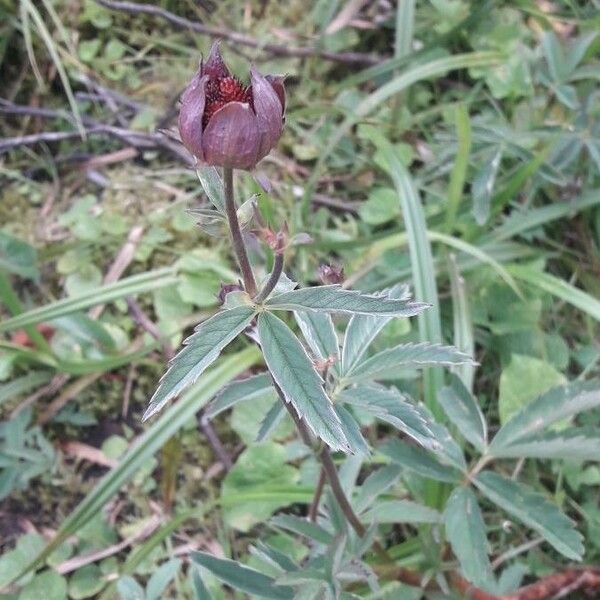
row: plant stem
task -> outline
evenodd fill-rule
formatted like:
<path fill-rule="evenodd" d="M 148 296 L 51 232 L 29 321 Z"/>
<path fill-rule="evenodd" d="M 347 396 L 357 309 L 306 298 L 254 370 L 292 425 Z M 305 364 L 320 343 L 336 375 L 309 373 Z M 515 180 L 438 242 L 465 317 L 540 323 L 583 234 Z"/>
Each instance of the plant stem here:
<path fill-rule="evenodd" d="M 254 302 L 258 304 L 266 300 L 277 284 L 281 276 L 283 270 L 284 260 L 283 252 L 276 252 L 273 269 L 268 280 L 263 288 L 254 299 Z"/>
<path fill-rule="evenodd" d="M 318 509 L 324 486 L 326 478 L 325 470 L 321 467 L 318 481 L 317 486 L 313 500 L 309 512 L 309 521 L 316 522 L 318 514 Z"/>
<path fill-rule="evenodd" d="M 245 290 L 251 297 L 256 296 L 257 290 L 255 279 L 248 257 L 238 219 L 234 196 L 233 181 L 233 168 L 224 167 L 223 172 L 225 203 L 228 222 L 234 249 L 243 278 Z"/>

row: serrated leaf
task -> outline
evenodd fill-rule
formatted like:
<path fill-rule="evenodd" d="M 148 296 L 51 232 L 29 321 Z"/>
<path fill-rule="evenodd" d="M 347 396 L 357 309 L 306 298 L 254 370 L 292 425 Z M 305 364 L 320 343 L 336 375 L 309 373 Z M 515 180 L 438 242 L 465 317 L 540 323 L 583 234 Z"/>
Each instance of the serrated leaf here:
<path fill-rule="evenodd" d="M 557 506 L 547 501 L 545 497 L 531 488 L 488 471 L 479 474 L 472 480 L 478 489 L 489 499 L 510 514 L 539 533 L 545 539 L 560 553 L 573 560 L 581 560 L 584 549 L 581 534 L 575 529 L 574 524 Z"/>
<path fill-rule="evenodd" d="M 600 382 L 596 380 L 586 382 L 578 382 L 555 388 L 543 394 L 536 400 L 527 405 L 501 428 L 490 444 L 490 452 L 493 454 L 517 442 L 523 441 L 547 428 L 549 425 L 580 413 L 600 406 Z"/>
<path fill-rule="evenodd" d="M 572 428 L 565 431 L 550 431 L 531 436 L 507 446 L 496 447 L 492 456 L 499 458 L 519 458 L 523 457 L 547 459 L 600 460 L 600 429 L 582 428 Z"/>
<path fill-rule="evenodd" d="M 338 285 L 328 285 L 295 290 L 269 298 L 265 305 L 274 310 L 303 310 L 341 313 L 374 315 L 398 317 L 407 317 L 417 315 L 430 305 L 375 295 L 364 294 L 358 291 L 347 290 Z"/>
<path fill-rule="evenodd" d="M 316 523 L 307 520 L 302 518 L 291 515 L 279 515 L 272 518 L 270 522 L 273 525 L 298 534 L 325 545 L 329 545 L 333 539 L 332 534 Z"/>
<path fill-rule="evenodd" d="M 346 329 L 343 346 L 341 374 L 346 375 L 352 372 L 353 368 L 357 365 L 375 338 L 392 317 L 387 317 L 364 315 L 353 315 L 350 320 Z M 394 299 L 406 301 L 410 300 L 410 295 L 408 287 L 404 285 L 398 285 L 381 294 Z"/>
<path fill-rule="evenodd" d="M 172 398 L 176 396 L 188 386 L 195 382 L 205 369 L 217 359 L 222 349 L 249 325 L 255 315 L 253 307 L 238 307 L 233 309 L 220 312 L 196 327 L 195 333 L 186 340 L 184 349 L 171 361 L 169 369 L 162 378 L 158 388 L 153 396 L 143 417 L 144 421 L 158 412 Z"/>
<path fill-rule="evenodd" d="M 276 399 L 277 395 L 273 387 L 271 378 L 268 373 L 261 373 L 241 380 L 235 381 L 225 387 L 222 391 L 207 408 L 205 412 L 206 417 L 212 419 L 224 411 L 234 406 L 238 403 L 257 399 L 269 395 Z"/>
<path fill-rule="evenodd" d="M 259 443 L 267 439 L 272 434 L 286 414 L 285 408 L 278 397 L 277 399 L 266 414 L 262 421 L 255 441 Z"/>
<path fill-rule="evenodd" d="M 339 349 L 337 336 L 333 322 L 330 315 L 321 313 L 311 312 L 297 311 L 293 314 L 308 345 L 316 357 L 322 360 L 333 358 L 335 362 L 331 368 L 336 371 L 339 369 Z"/>
<path fill-rule="evenodd" d="M 197 175 L 204 190 L 209 199 L 219 212 L 225 214 L 225 205 L 224 188 L 222 180 L 217 170 L 214 166 L 205 166 L 207 165 L 198 167 L 196 170 Z"/>
<path fill-rule="evenodd" d="M 370 454 L 369 446 L 362 434 L 359 425 L 351 413 L 340 404 L 336 404 L 335 409 L 342 423 L 346 437 L 352 449 L 352 452 L 358 455 L 365 456 Z"/>
<path fill-rule="evenodd" d="M 424 505 L 408 500 L 387 500 L 377 502 L 373 507 L 364 514 L 364 519 L 368 522 L 376 522 L 381 524 L 392 523 L 440 523 L 442 515 L 438 511 Z"/>
<path fill-rule="evenodd" d="M 438 401 L 449 419 L 457 428 L 464 438 L 470 442 L 478 449 L 483 452 L 487 443 L 487 425 L 480 408 L 476 401 L 459 377 L 452 375 L 450 384 L 442 389 L 438 395 Z"/>
<path fill-rule="evenodd" d="M 299 415 L 316 436 L 322 439 L 335 450 L 349 451 L 350 449 L 339 419 L 333 408 L 332 403 L 323 390 L 321 379 L 304 348 L 284 322 L 270 313 L 262 312 L 258 320 L 258 333 L 266 363 L 274 379 L 282 391 L 287 401 L 292 403 Z"/>
<path fill-rule="evenodd" d="M 446 504 L 444 515 L 445 528 L 447 538 L 451 545 L 454 553 L 460 562 L 462 572 L 469 581 L 479 586 L 484 587 L 488 586 L 494 579 L 488 555 L 490 550 L 487 538 L 485 524 L 475 495 L 469 487 L 458 487 L 452 493 Z"/>
<path fill-rule="evenodd" d="M 381 420 L 389 423 L 426 447 L 431 448 L 437 445 L 432 431 L 428 428 L 426 420 L 417 409 L 415 405 L 408 401 L 407 397 L 394 388 L 386 388 L 374 385 L 360 385 L 343 391 L 340 397 L 340 401 L 358 406 Z"/>
<path fill-rule="evenodd" d="M 404 468 L 412 471 L 423 477 L 439 481 L 451 483 L 455 483 L 459 480 L 461 475 L 459 471 L 448 466 L 442 464 L 427 452 L 420 448 L 409 445 L 398 440 L 393 440 L 386 443 L 380 447 L 380 451 L 394 462 Z"/>
<path fill-rule="evenodd" d="M 472 363 L 473 359 L 452 346 L 446 346 L 424 342 L 402 344 L 392 348 L 381 351 L 368 359 L 355 368 L 352 374 L 348 379 L 352 380 L 369 379 L 395 379 L 399 377 L 399 370 L 404 369 L 419 368 L 438 365 L 454 365 Z"/>
<path fill-rule="evenodd" d="M 357 495 L 353 502 L 356 513 L 361 513 L 370 506 L 377 496 L 395 484 L 401 475 L 402 471 L 397 465 L 392 464 L 378 469 L 370 474 L 365 480 L 358 490 Z"/>
<path fill-rule="evenodd" d="M 218 558 L 203 552 L 191 552 L 190 557 L 192 562 L 205 568 L 221 581 L 237 590 L 260 597 L 278 600 L 291 600 L 294 596 L 293 590 L 285 586 L 276 585 L 272 578 L 232 560 Z"/>

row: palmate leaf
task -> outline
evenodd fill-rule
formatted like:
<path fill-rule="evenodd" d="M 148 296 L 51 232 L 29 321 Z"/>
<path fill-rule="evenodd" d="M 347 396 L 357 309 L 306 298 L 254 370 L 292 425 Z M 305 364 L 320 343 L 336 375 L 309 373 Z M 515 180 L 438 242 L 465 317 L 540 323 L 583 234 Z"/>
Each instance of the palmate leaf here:
<path fill-rule="evenodd" d="M 340 397 L 340 401 L 358 406 L 381 420 L 389 423 L 424 446 L 430 448 L 437 446 L 433 433 L 427 425 L 427 421 L 414 405 L 404 395 L 394 388 L 386 388 L 374 385 L 361 385 L 345 390 Z"/>
<path fill-rule="evenodd" d="M 352 380 L 371 379 L 394 379 L 400 377 L 400 370 L 439 365 L 454 365 L 472 363 L 472 358 L 452 346 L 446 346 L 424 342 L 417 344 L 413 343 L 403 344 L 382 351 L 369 358 L 354 369 L 352 374 L 348 379 Z"/>
<path fill-rule="evenodd" d="M 321 380 L 303 346 L 284 322 L 274 315 L 263 311 L 258 318 L 258 334 L 266 363 L 274 379 L 282 391 L 287 401 L 292 403 L 299 415 L 316 436 L 324 440 L 331 448 L 347 452 L 351 450 L 340 421 L 323 389 Z"/>
<path fill-rule="evenodd" d="M 295 596 L 291 587 L 276 585 L 273 579 L 256 570 L 229 559 L 221 559 L 203 552 L 191 552 L 190 557 L 192 562 L 207 569 L 222 582 L 232 587 L 255 597 L 267 598 L 275 600 L 290 600 Z"/>
<path fill-rule="evenodd" d="M 341 313 L 374 315 L 398 317 L 408 317 L 416 315 L 428 308 L 428 304 L 413 302 L 403 299 L 393 299 L 388 297 L 365 294 L 358 291 L 347 290 L 338 285 L 329 285 L 298 289 L 274 296 L 265 303 L 272 310 L 301 310 Z"/>
<path fill-rule="evenodd" d="M 594 428 L 571 428 L 565 431 L 551 431 L 543 432 L 506 446 L 497 447 L 492 454 L 497 458 L 519 458 L 524 457 L 546 459 L 600 460 L 600 429 Z"/>
<path fill-rule="evenodd" d="M 522 442 L 544 430 L 550 425 L 556 422 L 575 415 L 580 412 L 592 409 L 600 406 L 600 382 L 596 380 L 587 382 L 577 382 L 554 388 L 543 394 L 537 399 L 527 405 L 501 428 L 490 444 L 490 453 L 494 455 L 517 442 Z"/>
<path fill-rule="evenodd" d="M 581 534 L 575 529 L 574 524 L 557 506 L 547 501 L 545 497 L 531 488 L 512 480 L 507 479 L 495 473 L 487 471 L 479 474 L 472 481 L 480 491 L 489 499 L 510 514 L 539 533 L 545 539 L 560 553 L 573 560 L 580 560 L 584 551 Z"/>
<path fill-rule="evenodd" d="M 157 413 L 169 400 L 177 395 L 196 380 L 208 366 L 217 359 L 222 349 L 249 325 L 255 314 L 253 307 L 240 306 L 232 309 L 220 312 L 196 327 L 195 333 L 186 340 L 184 349 L 171 361 L 169 369 L 162 378 L 158 388 L 151 399 L 143 418 L 144 421 Z"/>
<path fill-rule="evenodd" d="M 342 356 L 341 367 L 341 375 L 347 375 L 351 373 L 353 369 L 364 355 L 375 338 L 383 328 L 393 317 L 364 315 L 353 315 L 349 322 L 345 333 Z M 396 285 L 386 293 L 381 294 L 393 299 L 407 301 L 411 298 L 408 287 L 404 285 Z"/>
<path fill-rule="evenodd" d="M 465 487 L 458 487 L 453 492 L 447 502 L 444 515 L 446 534 L 454 552 L 460 563 L 462 572 L 469 581 L 480 586 L 485 586 L 493 581 L 492 570 L 488 555 L 490 550 L 486 534 L 485 524 L 476 497 L 471 488 Z"/>
<path fill-rule="evenodd" d="M 438 396 L 438 401 L 442 407 L 448 418 L 457 428 L 466 440 L 470 441 L 478 450 L 483 451 L 487 443 L 487 427 L 485 419 L 477 402 L 458 376 L 453 375 L 449 386 L 444 387 L 440 392 Z"/>

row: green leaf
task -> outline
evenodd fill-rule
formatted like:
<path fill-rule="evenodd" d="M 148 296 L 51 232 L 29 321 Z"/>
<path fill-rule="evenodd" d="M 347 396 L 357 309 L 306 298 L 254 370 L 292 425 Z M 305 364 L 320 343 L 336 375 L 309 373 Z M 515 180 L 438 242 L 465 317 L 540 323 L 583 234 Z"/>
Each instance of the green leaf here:
<path fill-rule="evenodd" d="M 31 562 L 24 567 L 22 572 L 14 571 L 11 581 L 5 581 L 6 586 L 17 579 L 37 565 L 48 556 L 68 538 L 76 533 L 96 515 L 110 498 L 145 465 L 152 456 L 176 433 L 220 390 L 223 385 L 257 363 L 260 358 L 260 352 L 255 346 L 222 359 L 219 364 L 205 374 L 201 381 L 192 387 L 179 401 L 171 407 L 137 439 L 120 461 L 118 465 L 108 473 L 69 515 L 64 521 L 52 541 L 36 557 L 30 554 Z"/>
<path fill-rule="evenodd" d="M 393 317 L 388 317 L 361 315 L 353 315 L 348 324 L 345 334 L 343 348 L 341 374 L 346 375 L 350 373 L 367 351 L 369 346 L 382 329 Z M 408 287 L 404 285 L 396 285 L 388 291 L 380 293 L 393 299 L 402 300 L 408 300 L 410 296 Z"/>
<path fill-rule="evenodd" d="M 169 369 L 163 377 L 144 414 L 143 420 L 146 420 L 158 412 L 172 398 L 176 396 L 188 386 L 196 381 L 205 369 L 217 359 L 222 349 L 247 327 L 254 317 L 255 313 L 252 307 L 241 306 L 236 308 L 220 312 L 197 326 L 194 334 L 186 340 L 184 349 L 171 361 Z"/>
<path fill-rule="evenodd" d="M 222 180 L 217 170 L 214 166 L 202 166 L 196 169 L 196 171 L 199 180 L 208 198 L 221 214 L 225 214 L 225 205 L 224 188 Z"/>
<path fill-rule="evenodd" d="M 519 458 L 524 457 L 546 459 L 600 460 L 600 429 L 578 428 L 572 428 L 564 431 L 550 431 L 530 436 L 506 446 L 495 447 L 491 452 L 495 458 Z"/>
<path fill-rule="evenodd" d="M 357 513 L 361 513 L 370 506 L 375 499 L 379 495 L 395 484 L 403 471 L 397 465 L 393 464 L 378 469 L 370 474 L 365 480 L 358 490 L 357 495 L 353 501 L 353 504 Z"/>
<path fill-rule="evenodd" d="M 333 322 L 330 315 L 321 313 L 313 312 L 296 311 L 294 315 L 303 336 L 311 350 L 318 359 L 325 360 L 332 357 L 335 361 L 333 368 L 336 372 L 339 368 L 339 349 L 337 336 Z"/>
<path fill-rule="evenodd" d="M 438 396 L 438 400 L 448 418 L 457 428 L 464 438 L 470 442 L 479 450 L 483 452 L 487 443 L 487 425 L 485 419 L 477 402 L 462 382 L 459 377 L 452 375 L 450 385 L 443 388 Z"/>
<path fill-rule="evenodd" d="M 432 432 L 427 425 L 427 421 L 414 405 L 404 395 L 394 388 L 386 388 L 374 385 L 360 385 L 343 391 L 340 397 L 341 401 L 358 406 L 383 421 L 387 422 L 414 439 L 424 446 L 430 448 L 438 445 Z"/>
<path fill-rule="evenodd" d="M 401 344 L 395 347 L 381 351 L 365 361 L 353 370 L 350 380 L 371 379 L 399 379 L 401 369 L 409 369 L 440 365 L 456 365 L 474 362 L 472 358 L 452 346 L 446 346 L 424 342 L 417 344 L 413 343 Z"/>
<path fill-rule="evenodd" d="M 584 549 L 581 534 L 576 530 L 572 521 L 553 504 L 547 501 L 543 495 L 524 485 L 505 478 L 493 472 L 485 472 L 478 474 L 472 481 L 482 493 L 493 502 L 510 514 L 539 533 L 545 539 L 560 553 L 573 560 L 581 560 Z"/>
<path fill-rule="evenodd" d="M 506 447 L 517 442 L 526 441 L 528 437 L 540 432 L 553 423 L 566 419 L 579 413 L 600 406 L 600 381 L 592 380 L 588 382 L 576 382 L 550 390 L 526 406 L 501 428 L 494 438 L 490 446 L 490 452 L 494 453 L 497 449 Z"/>
<path fill-rule="evenodd" d="M 438 511 L 426 506 L 407 500 L 388 500 L 376 502 L 364 515 L 364 520 L 380 524 L 415 523 L 440 523 L 442 515 Z"/>
<path fill-rule="evenodd" d="M 391 459 L 395 463 L 406 469 L 413 471 L 419 475 L 426 478 L 449 483 L 456 483 L 460 478 L 460 472 L 448 466 L 442 464 L 423 449 L 409 445 L 398 440 L 393 440 L 380 447 L 380 451 Z"/>
<path fill-rule="evenodd" d="M 181 559 L 174 558 L 164 563 L 153 572 L 146 586 L 146 600 L 159 600 L 167 587 L 177 574 L 181 566 Z"/>
<path fill-rule="evenodd" d="M 274 432 L 287 413 L 285 407 L 278 397 L 262 420 L 255 441 L 259 443 L 270 437 Z"/>
<path fill-rule="evenodd" d="M 212 596 L 206 587 L 203 581 L 198 568 L 192 568 L 192 582 L 194 594 L 194 600 L 213 600 Z"/>
<path fill-rule="evenodd" d="M 119 578 L 116 586 L 120 596 L 120 600 L 146 600 L 146 596 L 144 590 L 138 582 L 133 577 L 126 575 Z"/>
<path fill-rule="evenodd" d="M 348 440 L 353 453 L 362 456 L 368 456 L 370 452 L 369 446 L 362 434 L 359 425 L 352 414 L 341 404 L 336 404 L 335 410 L 341 420 L 346 437 Z"/>
<path fill-rule="evenodd" d="M 426 309 L 428 305 L 400 299 L 396 300 L 388 297 L 364 294 L 358 291 L 347 290 L 338 285 L 328 285 L 294 290 L 271 297 L 266 303 L 267 308 L 278 310 L 303 310 L 387 316 L 402 317 L 414 316 Z"/>
<path fill-rule="evenodd" d="M 219 414 L 241 402 L 252 400 L 266 396 L 273 396 L 275 400 L 277 396 L 272 384 L 272 379 L 268 373 L 261 373 L 231 383 L 221 391 L 206 409 L 205 413 L 206 417 L 213 419 Z"/>
<path fill-rule="evenodd" d="M 201 552 L 191 552 L 190 557 L 192 562 L 205 568 L 221 581 L 233 588 L 254 596 L 279 600 L 290 600 L 295 596 L 293 591 L 290 587 L 276 585 L 273 579 L 251 568 L 245 566 L 233 560 L 217 558 L 209 554 Z"/>
<path fill-rule="evenodd" d="M 287 326 L 277 317 L 269 313 L 263 312 L 258 317 L 258 332 L 266 363 L 276 382 L 281 389 L 287 401 L 292 403 L 298 414 L 317 437 L 321 438 L 334 449 L 348 452 L 350 448 L 339 419 L 333 408 L 331 401 L 324 392 L 320 378 L 302 345 Z"/>
<path fill-rule="evenodd" d="M 107 582 L 102 576 L 99 566 L 95 564 L 89 564 L 78 569 L 70 578 L 68 587 L 69 597 L 74 600 L 81 600 L 93 597 L 104 588 Z"/>
<path fill-rule="evenodd" d="M 35 249 L 30 244 L 15 237 L 0 229 L 0 270 L 4 269 L 10 273 L 16 274 L 24 278 L 35 279 L 39 278 L 39 271 L 37 265 L 37 254 Z"/>
<path fill-rule="evenodd" d="M 495 184 L 503 153 L 503 149 L 501 146 L 491 160 L 486 162 L 485 166 L 475 175 L 472 182 L 473 212 L 476 222 L 480 225 L 484 225 L 487 221 L 490 215 L 491 202 Z"/>
<path fill-rule="evenodd" d="M 52 377 L 53 373 L 49 371 L 41 371 L 33 372 L 18 378 L 13 379 L 6 383 L 0 385 L 0 406 L 6 402 L 17 396 L 25 393 L 49 381 Z"/>
<path fill-rule="evenodd" d="M 33 579 L 22 589 L 17 600 L 39 600 L 42 598 L 45 600 L 65 600 L 67 597 L 67 584 L 66 580 L 63 576 L 52 570 L 47 570 L 35 575 Z"/>
<path fill-rule="evenodd" d="M 498 406 L 500 420 L 503 425 L 524 407 L 536 398 L 552 388 L 566 383 L 566 378 L 550 364 L 542 360 L 529 356 L 513 354 L 509 365 L 503 369 L 500 378 Z"/>
<path fill-rule="evenodd" d="M 275 526 L 292 532 L 324 545 L 328 545 L 332 543 L 334 536 L 320 525 L 303 518 L 297 517 L 293 515 L 279 515 L 271 519 L 270 523 Z"/>
<path fill-rule="evenodd" d="M 222 497 L 231 499 L 242 498 L 244 494 L 275 487 L 292 486 L 298 482 L 299 476 L 297 469 L 286 463 L 287 458 L 285 449 L 282 445 L 271 442 L 267 442 L 260 445 L 248 447 L 240 456 L 223 481 L 221 492 Z M 227 524 L 241 531 L 247 532 L 255 524 L 266 521 L 275 511 L 288 504 L 285 498 L 279 499 L 275 498 L 269 502 L 264 500 L 254 501 L 240 501 L 224 509 L 224 516 Z"/>
<path fill-rule="evenodd" d="M 370 225 L 380 225 L 398 217 L 400 214 L 400 210 L 397 200 L 397 196 L 394 190 L 389 188 L 375 188 L 369 194 L 368 200 L 360 205 L 359 212 L 361 220 Z"/>
<path fill-rule="evenodd" d="M 482 514 L 475 495 L 469 487 L 458 487 L 453 492 L 447 502 L 444 514 L 446 535 L 454 553 L 460 562 L 462 572 L 469 581 L 480 587 L 488 587 L 494 579 L 488 555 L 490 550 Z"/>
<path fill-rule="evenodd" d="M 129 277 L 112 284 L 105 285 L 75 297 L 66 298 L 31 310 L 12 318 L 7 319 L 0 323 L 0 333 L 54 319 L 71 313 L 89 308 L 94 305 L 106 303 L 117 299 L 138 294 L 177 283 L 177 278 L 173 268 L 164 268 L 146 272 L 142 274 Z"/>

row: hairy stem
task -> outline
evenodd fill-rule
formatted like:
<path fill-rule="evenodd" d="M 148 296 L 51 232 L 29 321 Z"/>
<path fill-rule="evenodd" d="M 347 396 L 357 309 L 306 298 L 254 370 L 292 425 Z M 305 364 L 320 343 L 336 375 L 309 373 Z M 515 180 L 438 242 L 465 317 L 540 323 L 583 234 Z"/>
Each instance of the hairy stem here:
<path fill-rule="evenodd" d="M 284 262 L 284 257 L 283 252 L 276 253 L 274 262 L 273 269 L 268 280 L 263 288 L 254 299 L 257 304 L 265 301 L 277 284 L 282 274 Z"/>
<path fill-rule="evenodd" d="M 255 279 L 248 257 L 238 219 L 234 196 L 233 181 L 233 168 L 224 167 L 223 171 L 224 189 L 226 208 L 226 212 L 234 249 L 244 282 L 245 291 L 252 297 L 256 296 L 257 290 Z"/>

